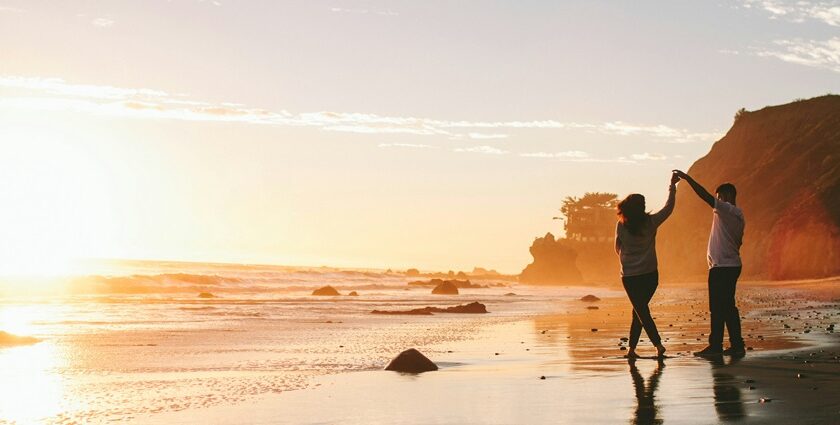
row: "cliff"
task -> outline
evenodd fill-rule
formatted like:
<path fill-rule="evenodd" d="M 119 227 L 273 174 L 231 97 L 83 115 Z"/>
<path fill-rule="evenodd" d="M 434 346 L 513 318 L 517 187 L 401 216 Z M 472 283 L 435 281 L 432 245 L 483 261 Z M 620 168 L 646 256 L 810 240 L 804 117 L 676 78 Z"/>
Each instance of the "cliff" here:
<path fill-rule="evenodd" d="M 743 276 L 747 278 L 788 279 L 827 277 L 840 274 L 840 96 L 829 95 L 739 114 L 733 126 L 723 138 L 714 144 L 709 153 L 695 162 L 687 172 L 712 193 L 723 182 L 733 183 L 738 190 L 737 203 L 745 213 L 746 225 L 742 255 L 744 263 Z M 678 191 L 676 212 L 661 229 L 657 243 L 661 270 L 666 277 L 678 279 L 697 279 L 706 275 L 705 253 L 712 216 L 712 210 L 698 198 L 687 184 L 682 183 Z"/>

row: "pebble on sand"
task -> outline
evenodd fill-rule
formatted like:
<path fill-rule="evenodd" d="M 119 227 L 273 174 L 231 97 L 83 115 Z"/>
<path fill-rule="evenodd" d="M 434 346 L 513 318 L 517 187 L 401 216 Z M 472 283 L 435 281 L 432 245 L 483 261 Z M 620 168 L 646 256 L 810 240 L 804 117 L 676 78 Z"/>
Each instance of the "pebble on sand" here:
<path fill-rule="evenodd" d="M 587 295 L 579 299 L 582 301 L 589 302 L 593 302 L 600 301 L 600 297 L 599 299 L 597 296 L 590 294 Z"/>

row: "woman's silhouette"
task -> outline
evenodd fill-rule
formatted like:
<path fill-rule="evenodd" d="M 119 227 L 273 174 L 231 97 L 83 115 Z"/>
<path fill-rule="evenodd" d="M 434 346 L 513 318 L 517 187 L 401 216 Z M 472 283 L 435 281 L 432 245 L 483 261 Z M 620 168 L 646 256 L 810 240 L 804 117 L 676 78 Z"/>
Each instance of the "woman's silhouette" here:
<path fill-rule="evenodd" d="M 645 197 L 639 194 L 631 194 L 617 205 L 619 220 L 616 227 L 615 242 L 615 249 L 620 259 L 623 285 L 633 307 L 633 317 L 630 329 L 628 358 L 638 357 L 636 349 L 643 327 L 651 342 L 657 347 L 657 357 L 663 357 L 666 350 L 662 343 L 648 305 L 658 285 L 658 266 L 655 247 L 655 240 L 658 227 L 669 217 L 674 208 L 675 202 L 676 184 L 680 179 L 676 174 L 672 174 L 670 183 L 668 199 L 665 206 L 653 215 L 645 211 Z"/>

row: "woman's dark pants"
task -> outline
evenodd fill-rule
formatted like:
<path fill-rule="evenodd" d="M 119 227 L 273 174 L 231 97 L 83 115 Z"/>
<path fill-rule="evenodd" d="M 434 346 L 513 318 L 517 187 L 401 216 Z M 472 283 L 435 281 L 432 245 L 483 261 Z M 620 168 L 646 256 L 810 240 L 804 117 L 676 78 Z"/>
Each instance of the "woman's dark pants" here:
<path fill-rule="evenodd" d="M 649 309 L 648 304 L 655 292 L 658 285 L 658 271 L 636 276 L 623 276 L 622 280 L 624 287 L 633 307 L 633 319 L 631 324 L 629 340 L 629 347 L 633 350 L 637 346 L 643 327 L 651 342 L 657 346 L 661 344 L 661 339 Z"/>

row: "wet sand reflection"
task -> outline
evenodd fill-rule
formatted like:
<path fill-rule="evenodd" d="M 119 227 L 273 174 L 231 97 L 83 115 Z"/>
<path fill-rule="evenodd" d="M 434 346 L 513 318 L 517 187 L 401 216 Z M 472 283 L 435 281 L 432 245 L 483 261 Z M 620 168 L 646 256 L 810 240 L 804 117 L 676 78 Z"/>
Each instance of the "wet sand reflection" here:
<path fill-rule="evenodd" d="M 713 379 L 714 407 L 719 420 L 723 422 L 738 421 L 747 417 L 741 395 L 741 391 L 738 387 L 739 382 L 736 377 L 726 372 L 727 366 L 736 364 L 741 358 L 734 357 L 727 363 L 721 355 L 705 359 L 710 362 Z"/>
<path fill-rule="evenodd" d="M 646 382 L 637 367 L 635 359 L 628 359 L 628 364 L 634 387 L 637 404 L 631 424 L 659 424 L 664 423 L 662 419 L 658 418 L 659 410 L 656 404 L 655 399 L 656 392 L 662 372 L 665 368 L 665 364 L 663 360 L 658 360 L 657 365 Z"/>

